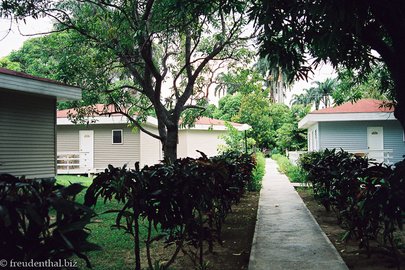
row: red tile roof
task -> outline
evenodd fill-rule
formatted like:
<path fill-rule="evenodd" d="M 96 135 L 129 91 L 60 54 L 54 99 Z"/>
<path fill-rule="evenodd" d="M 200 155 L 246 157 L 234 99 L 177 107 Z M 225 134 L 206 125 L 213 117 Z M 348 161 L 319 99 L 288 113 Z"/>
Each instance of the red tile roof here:
<path fill-rule="evenodd" d="M 226 121 L 222 120 L 205 117 L 200 117 L 196 120 L 195 124 L 204 125 L 224 125 Z M 241 126 L 243 125 L 239 123 L 229 122 L 231 125 L 236 126 Z"/>
<path fill-rule="evenodd" d="M 89 111 L 87 112 L 92 115 L 97 116 L 97 114 L 106 114 L 115 112 L 114 106 L 112 105 L 108 105 L 106 108 L 106 105 L 102 104 L 96 104 L 92 106 L 82 107 L 84 108 Z M 75 109 L 66 109 L 64 110 L 58 110 L 57 113 L 57 118 L 64 118 L 68 117 L 68 114 L 72 114 L 74 115 L 77 113 Z"/>
<path fill-rule="evenodd" d="M 355 103 L 347 102 L 339 106 L 327 108 L 322 109 L 311 112 L 311 114 L 323 114 L 344 113 L 364 113 L 387 112 L 393 112 L 394 108 L 387 107 L 384 102 L 384 101 L 372 99 L 361 99 Z"/>
<path fill-rule="evenodd" d="M 59 85 L 73 87 L 77 87 L 75 86 L 74 86 L 62 83 L 58 81 L 53 80 L 30 75 L 22 72 L 19 72 L 3 68 L 0 67 L 0 74 L 4 74 L 14 76 L 28 79 L 50 83 Z"/>
<path fill-rule="evenodd" d="M 93 112 L 94 117 L 98 115 L 96 114 L 106 114 L 115 112 L 114 105 L 108 105 L 106 108 L 104 104 L 96 104 L 92 106 L 88 106 L 89 112 Z M 222 120 L 205 117 L 200 117 L 196 120 L 195 124 L 202 125 L 224 125 L 225 121 Z M 67 118 L 69 113 L 76 114 L 76 111 L 73 109 L 68 109 L 64 110 L 61 110 L 57 111 L 57 118 Z M 229 122 L 231 125 L 236 126 L 241 126 L 243 125 L 239 123 Z"/>

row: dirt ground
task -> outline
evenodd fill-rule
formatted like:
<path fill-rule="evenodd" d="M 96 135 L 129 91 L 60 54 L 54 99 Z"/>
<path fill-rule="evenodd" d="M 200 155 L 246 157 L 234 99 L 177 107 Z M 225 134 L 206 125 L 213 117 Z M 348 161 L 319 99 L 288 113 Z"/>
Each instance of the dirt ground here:
<path fill-rule="evenodd" d="M 232 270 L 247 269 L 248 267 L 251 246 L 254 233 L 258 204 L 259 196 L 259 192 L 247 192 L 238 204 L 232 207 L 232 211 L 227 217 L 223 225 L 222 234 L 223 241 L 222 246 L 217 243 L 214 246 L 214 253 L 212 254 L 207 251 L 204 259 L 207 263 L 207 267 L 203 270 Z M 199 269 L 188 256 L 180 252 L 175 262 L 172 267 L 177 270 L 186 270 Z M 168 254 L 172 251 L 171 248 L 165 248 L 161 245 L 159 246 L 155 246 L 152 250 L 153 258 L 162 257 L 161 261 L 165 261 L 164 254 Z M 146 261 L 142 264 L 146 266 Z"/>
<path fill-rule="evenodd" d="M 336 215 L 332 211 L 327 213 L 323 206 L 319 205 L 314 199 L 311 193 L 308 189 L 297 189 L 298 192 L 308 208 L 311 212 L 325 233 L 336 248 L 349 268 L 357 270 L 372 270 L 393 269 L 397 269 L 397 267 L 394 259 L 387 255 L 387 251 L 379 247 L 375 244 L 370 256 L 370 258 L 364 250 L 359 250 L 359 245 L 358 241 L 350 240 L 347 242 L 341 240 L 345 232 L 337 223 Z M 405 268 L 405 264 L 403 260 L 400 265 L 402 270 Z"/>

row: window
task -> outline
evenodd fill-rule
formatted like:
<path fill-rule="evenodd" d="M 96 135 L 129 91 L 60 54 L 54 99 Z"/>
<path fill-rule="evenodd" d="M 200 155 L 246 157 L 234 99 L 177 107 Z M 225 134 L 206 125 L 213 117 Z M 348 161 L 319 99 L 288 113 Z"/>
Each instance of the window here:
<path fill-rule="evenodd" d="M 318 150 L 318 138 L 317 129 L 315 129 L 314 132 L 314 150 Z"/>
<path fill-rule="evenodd" d="M 122 144 L 123 142 L 123 130 L 112 130 L 112 144 Z"/>

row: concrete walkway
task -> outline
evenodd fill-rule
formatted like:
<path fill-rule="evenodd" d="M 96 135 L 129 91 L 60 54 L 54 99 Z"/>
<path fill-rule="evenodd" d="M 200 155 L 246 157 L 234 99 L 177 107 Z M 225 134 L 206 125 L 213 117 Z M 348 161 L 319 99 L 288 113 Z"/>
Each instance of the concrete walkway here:
<path fill-rule="evenodd" d="M 292 270 L 297 269 L 302 270 L 311 269 L 346 270 L 348 269 L 339 254 L 319 226 L 291 184 L 286 176 L 278 172 L 276 162 L 270 159 L 266 159 L 266 173 L 263 180 L 263 186 L 260 195 L 258 214 L 250 258 L 249 266 L 248 270 Z"/>

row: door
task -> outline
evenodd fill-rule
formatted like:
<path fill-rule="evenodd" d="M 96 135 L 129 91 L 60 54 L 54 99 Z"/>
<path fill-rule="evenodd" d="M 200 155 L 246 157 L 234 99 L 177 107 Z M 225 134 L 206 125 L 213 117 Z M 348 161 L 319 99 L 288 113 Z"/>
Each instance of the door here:
<path fill-rule="evenodd" d="M 382 162 L 384 161 L 384 154 L 383 133 L 383 127 L 368 127 L 367 130 L 367 138 L 368 152 L 369 152 L 368 156 L 371 161 Z"/>
<path fill-rule="evenodd" d="M 80 130 L 79 133 L 79 141 L 80 163 L 80 169 L 85 171 L 86 172 L 87 172 L 93 169 L 94 149 L 94 131 L 92 130 Z"/>

